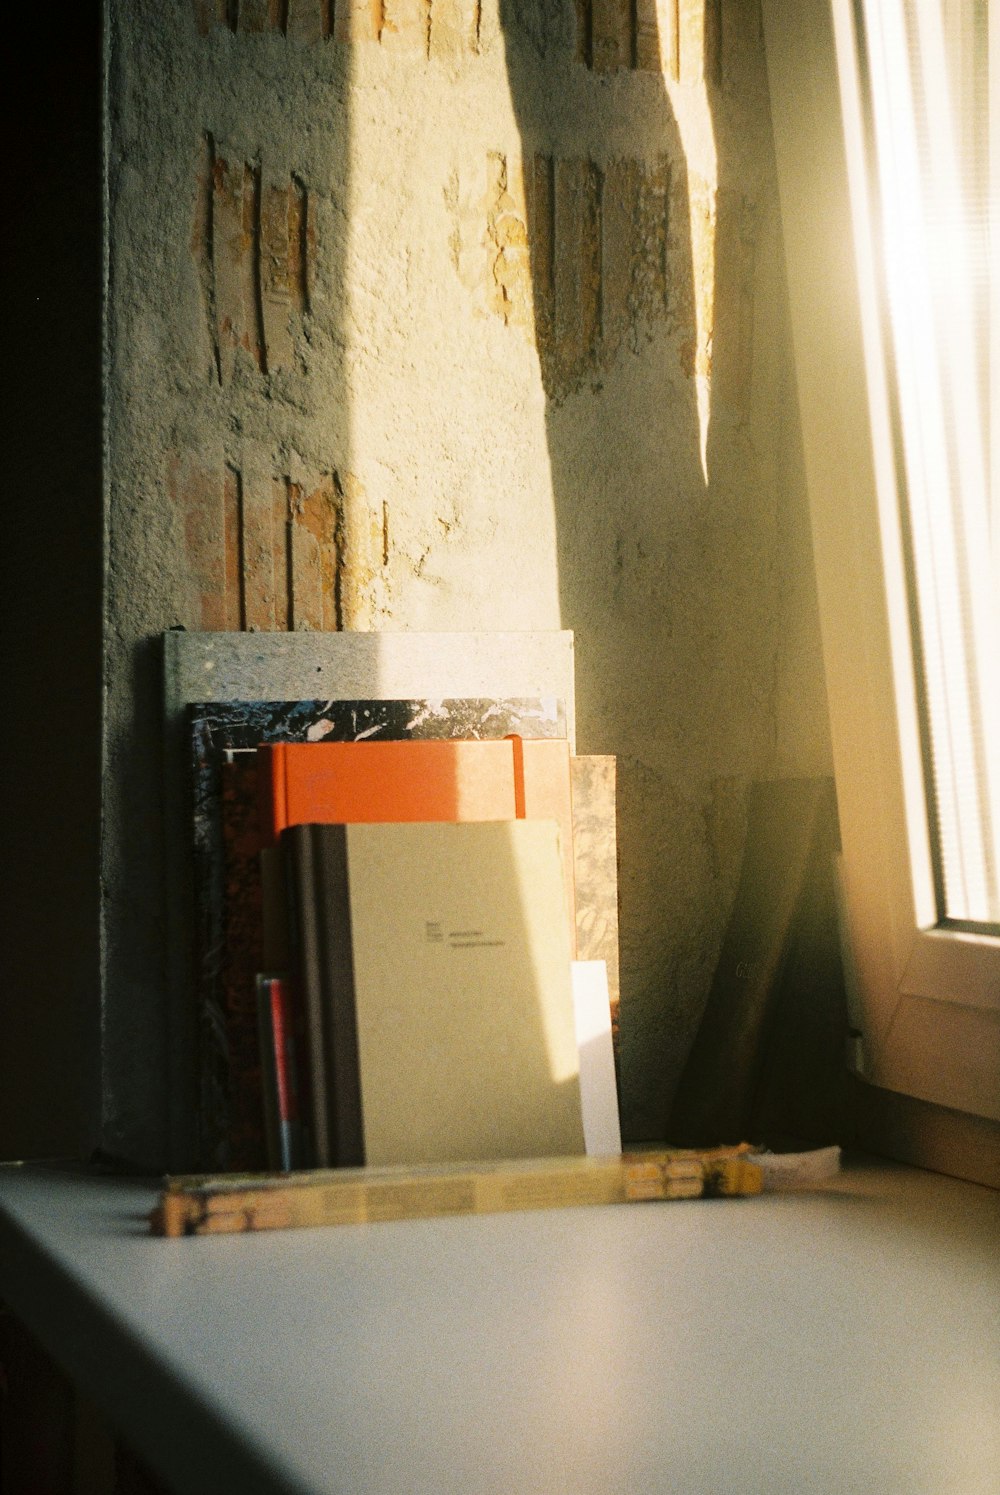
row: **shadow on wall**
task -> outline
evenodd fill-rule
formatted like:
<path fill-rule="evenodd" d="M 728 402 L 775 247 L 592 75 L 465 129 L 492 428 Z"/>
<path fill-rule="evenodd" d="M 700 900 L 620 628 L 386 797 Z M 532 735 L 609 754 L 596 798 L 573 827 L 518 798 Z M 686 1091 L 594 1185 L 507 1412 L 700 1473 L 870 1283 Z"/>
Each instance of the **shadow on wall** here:
<path fill-rule="evenodd" d="M 773 528 L 739 469 L 737 433 L 747 427 L 753 303 L 752 210 L 740 184 L 725 177 L 733 143 L 718 116 L 727 58 L 720 0 L 577 0 L 575 18 L 566 4 L 500 0 L 511 90 L 521 135 L 522 163 L 494 158 L 490 188 L 496 312 L 534 341 L 541 365 L 555 509 L 562 625 L 577 633 L 579 738 L 619 756 L 623 997 L 621 1013 L 622 1121 L 627 1140 L 661 1137 L 669 1099 L 705 999 L 732 890 L 743 829 L 742 786 L 766 750 L 773 669 L 773 602 L 765 586 Z M 755 5 L 738 3 L 736 30 L 759 27 Z"/>
<path fill-rule="evenodd" d="M 352 79 L 351 10 L 319 0 L 276 6 L 257 0 L 189 0 L 160 8 L 112 2 L 108 206 L 112 356 L 108 375 L 109 523 L 105 845 L 104 1151 L 143 1162 L 162 1163 L 168 1114 L 195 1110 L 190 1076 L 164 1073 L 163 1034 L 176 1019 L 168 1004 L 161 867 L 161 682 L 152 640 L 165 629 L 285 631 L 342 627 L 354 604 L 338 570 L 356 484 L 347 469 L 349 433 L 344 386 L 344 263 L 349 192 L 349 97 Z"/>
<path fill-rule="evenodd" d="M 57 19 L 31 10 L 20 17 L 31 67 L 10 53 L 3 84 L 9 115 L 19 121 L 17 146 L 3 154 L 5 224 L 0 253 L 5 293 L 4 482 L 0 543 L 5 571 L 0 606 L 0 665 L 5 707 L 0 772 L 5 797 L 0 822 L 0 925 L 4 932 L 3 1016 L 0 1043 L 0 1158 L 85 1156 L 97 1137 L 99 1104 L 99 911 L 102 523 L 101 492 L 101 273 L 100 6 L 75 6 Z"/>

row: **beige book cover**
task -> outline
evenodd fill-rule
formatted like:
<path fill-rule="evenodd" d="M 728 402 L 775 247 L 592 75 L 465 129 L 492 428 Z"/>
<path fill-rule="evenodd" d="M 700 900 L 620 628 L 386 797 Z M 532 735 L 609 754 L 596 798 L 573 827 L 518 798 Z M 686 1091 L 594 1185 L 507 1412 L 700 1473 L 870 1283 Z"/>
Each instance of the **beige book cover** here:
<path fill-rule="evenodd" d="M 349 825 L 346 838 L 354 990 L 365 1160 L 368 1164 L 429 1163 L 584 1153 L 584 1141 L 568 930 L 558 825 L 545 819 L 513 822 Z"/>

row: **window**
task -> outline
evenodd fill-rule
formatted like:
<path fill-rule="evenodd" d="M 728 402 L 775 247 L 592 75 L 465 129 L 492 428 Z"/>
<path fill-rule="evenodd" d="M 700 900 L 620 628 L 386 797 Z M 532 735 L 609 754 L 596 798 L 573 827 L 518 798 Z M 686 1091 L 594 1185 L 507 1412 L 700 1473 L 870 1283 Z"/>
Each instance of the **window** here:
<path fill-rule="evenodd" d="M 812 521 L 842 840 L 843 927 L 862 1033 L 862 1073 L 877 1085 L 1000 1120 L 1000 833 L 996 466 L 997 387 L 996 247 L 990 248 L 989 206 L 996 188 L 997 39 L 981 0 L 764 0 L 765 30 L 804 451 Z"/>
<path fill-rule="evenodd" d="M 1000 927 L 1000 629 L 997 609 L 998 485 L 991 469 L 991 362 L 996 363 L 997 307 L 991 290 L 990 201 L 999 186 L 1000 162 L 990 159 L 990 117 L 1000 115 L 1000 86 L 996 66 L 1000 25 L 981 0 L 863 0 L 857 7 L 868 163 L 882 290 L 883 321 L 896 452 L 937 910 L 942 923 Z"/>

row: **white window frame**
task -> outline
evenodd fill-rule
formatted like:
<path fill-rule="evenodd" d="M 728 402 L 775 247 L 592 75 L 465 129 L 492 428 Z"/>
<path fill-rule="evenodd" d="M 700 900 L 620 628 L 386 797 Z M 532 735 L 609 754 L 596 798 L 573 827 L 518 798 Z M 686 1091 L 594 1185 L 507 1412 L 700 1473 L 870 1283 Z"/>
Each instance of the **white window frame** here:
<path fill-rule="evenodd" d="M 808 488 L 841 833 L 840 875 L 845 952 L 860 1032 L 858 1071 L 874 1085 L 1000 1121 L 1000 940 L 990 935 L 938 926 L 898 495 L 900 478 L 893 458 L 888 379 L 865 170 L 863 118 L 853 0 L 763 0 L 765 38 L 806 479 Z"/>

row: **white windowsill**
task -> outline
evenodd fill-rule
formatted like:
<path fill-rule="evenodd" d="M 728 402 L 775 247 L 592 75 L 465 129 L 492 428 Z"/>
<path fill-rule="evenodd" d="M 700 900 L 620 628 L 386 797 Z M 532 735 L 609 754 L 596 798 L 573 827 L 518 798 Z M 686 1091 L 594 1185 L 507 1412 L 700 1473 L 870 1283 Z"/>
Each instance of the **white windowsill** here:
<path fill-rule="evenodd" d="M 1000 1295 L 1000 1193 L 896 1165 L 859 1163 L 816 1193 L 727 1201 L 691 1201 L 180 1240 L 152 1239 L 143 1220 L 156 1198 L 153 1186 L 14 1166 L 0 1167 L 0 1294 L 169 1485 L 184 1491 L 417 1492 L 622 1494 L 878 1490 L 987 1491 L 1000 1468 L 1000 1332 L 994 1307 Z"/>

